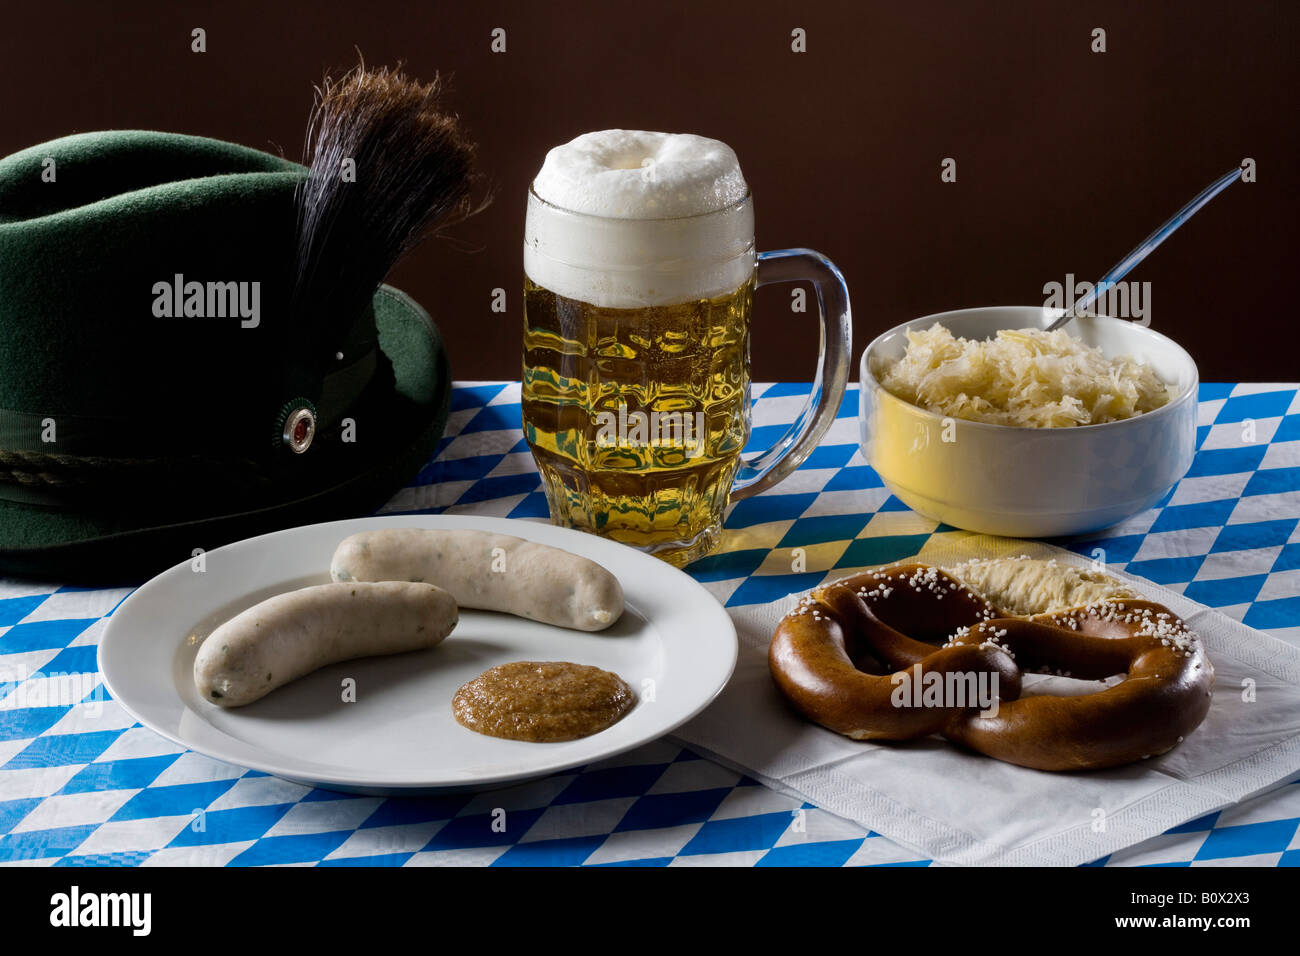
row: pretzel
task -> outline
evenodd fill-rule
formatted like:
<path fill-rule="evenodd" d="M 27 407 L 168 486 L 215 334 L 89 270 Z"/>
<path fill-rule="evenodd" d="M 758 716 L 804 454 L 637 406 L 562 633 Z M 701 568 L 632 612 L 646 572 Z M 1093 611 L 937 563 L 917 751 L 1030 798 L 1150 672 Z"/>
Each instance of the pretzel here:
<path fill-rule="evenodd" d="M 1211 701 L 1213 670 L 1195 634 L 1165 606 L 1139 599 L 1117 598 L 1034 616 L 1011 616 L 937 567 L 908 564 L 865 572 L 814 590 L 778 625 L 769 649 L 769 665 L 778 687 L 799 713 L 827 728 L 859 740 L 905 740 L 937 733 L 955 743 L 1006 762 L 1042 770 L 1065 771 L 1118 766 L 1171 750 L 1204 720 Z M 1044 671 L 1095 681 L 1125 673 L 1126 680 L 1096 693 L 1075 697 L 1021 696 L 1022 673 Z M 993 702 L 950 693 L 977 685 L 995 689 Z M 917 693 L 917 688 L 944 689 L 942 694 Z"/>

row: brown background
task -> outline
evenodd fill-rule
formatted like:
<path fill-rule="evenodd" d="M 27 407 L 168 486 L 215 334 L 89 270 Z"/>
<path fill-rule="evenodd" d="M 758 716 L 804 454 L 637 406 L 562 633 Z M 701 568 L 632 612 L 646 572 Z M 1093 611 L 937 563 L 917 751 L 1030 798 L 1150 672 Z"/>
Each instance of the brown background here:
<path fill-rule="evenodd" d="M 445 333 L 457 378 L 518 378 L 522 229 L 526 186 L 548 147 L 587 130 L 616 126 L 699 132 L 735 147 L 756 197 L 759 248 L 808 245 L 830 255 L 846 274 L 853 297 L 856 356 L 871 337 L 899 321 L 946 309 L 989 304 L 1039 304 L 1048 281 L 1094 279 L 1199 189 L 1249 155 L 1258 162 L 1258 183 L 1234 185 L 1130 276 L 1152 284 L 1152 325 L 1186 344 L 1207 380 L 1296 380 L 1297 123 L 1300 4 L 1293 2 L 992 3 L 912 1 L 894 4 L 749 2 L 399 3 L 321 0 L 304 5 L 71 3 L 8 4 L 0 46 L 0 155 L 75 131 L 114 127 L 156 128 L 219 137 L 298 156 L 313 85 L 325 70 L 352 66 L 358 47 L 371 64 L 403 60 L 416 76 L 453 72 L 453 104 L 478 142 L 497 198 L 483 215 L 415 252 L 391 277 L 430 309 Z M 757 380 L 809 379 L 816 340 L 811 316 L 789 314 L 785 292 L 761 292 L 753 358 Z M 940 160 L 957 159 L 958 183 L 940 183 Z M 190 29 L 206 28 L 208 52 L 190 53 Z M 508 289 L 508 314 L 490 312 L 491 291 Z M 489 52 L 493 27 L 507 29 L 507 53 Z M 1090 31 L 1106 28 L 1108 52 L 1090 53 Z M 808 53 L 790 52 L 792 28 L 807 30 Z"/>

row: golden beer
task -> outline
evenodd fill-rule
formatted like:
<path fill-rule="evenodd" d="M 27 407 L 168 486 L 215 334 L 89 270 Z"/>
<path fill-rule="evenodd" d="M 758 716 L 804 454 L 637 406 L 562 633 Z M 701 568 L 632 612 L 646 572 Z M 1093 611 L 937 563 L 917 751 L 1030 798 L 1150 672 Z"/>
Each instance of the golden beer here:
<path fill-rule="evenodd" d="M 748 434 L 749 376 L 749 319 L 753 289 L 752 280 L 726 295 L 670 305 L 627 309 L 602 307 L 559 295 L 526 278 L 522 406 L 525 435 L 541 471 L 552 517 L 561 523 L 588 529 L 680 564 L 710 550 L 716 542 L 718 527 Z"/>
<path fill-rule="evenodd" d="M 710 551 L 719 540 L 724 510 L 731 499 L 759 492 L 784 478 L 811 451 L 835 415 L 848 375 L 850 330 L 847 292 L 834 265 L 809 249 L 755 254 L 753 201 L 733 151 L 722 142 L 693 135 L 608 130 L 584 135 L 551 150 L 529 191 L 523 251 L 525 280 L 522 405 L 523 429 L 542 476 L 552 521 L 612 538 L 680 565 Z M 824 340 L 813 396 L 791 430 L 775 447 L 751 459 L 741 458 L 750 430 L 749 324 L 754 290 L 765 282 L 800 281 L 815 283 Z"/>

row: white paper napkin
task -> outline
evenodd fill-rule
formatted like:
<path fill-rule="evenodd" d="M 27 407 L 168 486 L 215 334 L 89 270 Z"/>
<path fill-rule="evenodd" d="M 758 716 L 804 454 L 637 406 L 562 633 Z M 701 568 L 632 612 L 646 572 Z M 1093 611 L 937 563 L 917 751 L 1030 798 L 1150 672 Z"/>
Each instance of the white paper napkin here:
<path fill-rule="evenodd" d="M 715 703 L 674 735 L 688 747 L 946 864 L 1075 865 L 1092 861 L 1300 775 L 1300 651 L 1162 587 L 1110 570 L 1151 600 L 1167 605 L 1199 633 L 1217 674 L 1213 702 L 1204 723 L 1171 753 L 1112 770 L 1065 773 L 1040 772 L 961 751 L 938 737 L 893 744 L 856 742 L 806 721 L 788 707 L 769 674 L 766 651 L 772 632 L 797 595 L 772 604 L 729 609 L 740 636 L 740 654 L 733 678 Z M 1049 545 L 956 532 L 932 537 L 915 560 L 946 566 L 970 558 L 1024 554 L 1085 567 L 1087 559 Z M 1093 689 L 1085 682 L 1044 678 L 1055 693 Z M 827 581 L 854 573 L 853 569 L 835 569 Z"/>

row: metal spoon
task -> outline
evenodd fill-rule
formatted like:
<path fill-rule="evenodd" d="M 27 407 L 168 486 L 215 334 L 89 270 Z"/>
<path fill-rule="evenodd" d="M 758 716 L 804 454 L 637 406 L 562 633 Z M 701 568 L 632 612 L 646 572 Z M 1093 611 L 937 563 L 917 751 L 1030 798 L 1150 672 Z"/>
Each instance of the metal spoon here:
<path fill-rule="evenodd" d="M 1087 310 L 1097 298 L 1117 283 L 1130 271 L 1193 215 L 1241 175 L 1241 168 L 1234 168 L 1207 187 L 1114 266 L 1097 282 L 1092 291 L 1048 326 L 1046 331 L 1056 330 Z"/>

